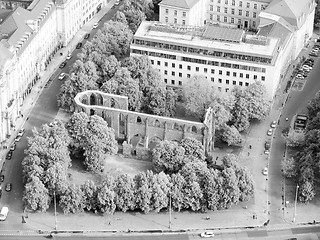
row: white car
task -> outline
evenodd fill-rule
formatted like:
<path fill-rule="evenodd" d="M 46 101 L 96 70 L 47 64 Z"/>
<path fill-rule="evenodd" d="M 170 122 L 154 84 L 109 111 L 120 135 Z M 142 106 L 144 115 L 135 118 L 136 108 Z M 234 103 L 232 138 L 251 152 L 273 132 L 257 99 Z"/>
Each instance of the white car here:
<path fill-rule="evenodd" d="M 271 136 L 273 132 L 274 131 L 270 128 L 267 133 L 268 136 Z"/>
<path fill-rule="evenodd" d="M 14 141 L 17 142 L 19 142 L 21 140 L 21 136 L 19 136 L 17 135 Z"/>
<path fill-rule="evenodd" d="M 17 136 L 18 136 L 22 137 L 24 133 L 25 129 L 23 128 L 21 128 L 18 133 Z"/>
<path fill-rule="evenodd" d="M 117 7 L 120 3 L 120 0 L 116 0 L 115 4 Z"/>
<path fill-rule="evenodd" d="M 66 74 L 65 73 L 61 73 L 58 78 L 59 80 L 63 80 L 64 79 Z"/>
<path fill-rule="evenodd" d="M 272 121 L 270 125 L 271 128 L 275 128 L 277 123 L 276 121 Z"/>
<path fill-rule="evenodd" d="M 304 79 L 304 76 L 300 74 L 297 74 L 296 77 L 298 79 Z"/>
<path fill-rule="evenodd" d="M 269 168 L 265 167 L 262 172 L 263 175 L 268 175 L 268 169 Z"/>
<path fill-rule="evenodd" d="M 96 22 L 93 26 L 94 30 L 95 29 L 99 26 L 99 22 Z"/>
<path fill-rule="evenodd" d="M 200 234 L 201 239 L 202 238 L 210 238 L 214 237 L 214 232 L 212 231 L 207 231 Z"/>
<path fill-rule="evenodd" d="M 305 65 L 304 63 L 303 68 L 309 68 L 311 71 L 312 68 L 313 67 L 306 64 Z"/>
<path fill-rule="evenodd" d="M 70 53 L 68 54 L 66 59 L 69 60 L 72 58 L 72 54 Z"/>

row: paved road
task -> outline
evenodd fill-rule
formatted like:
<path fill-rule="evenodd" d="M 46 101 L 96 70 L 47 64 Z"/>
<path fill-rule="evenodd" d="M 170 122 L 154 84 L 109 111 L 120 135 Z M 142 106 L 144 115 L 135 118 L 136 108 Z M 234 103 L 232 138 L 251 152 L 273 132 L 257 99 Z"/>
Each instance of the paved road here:
<path fill-rule="evenodd" d="M 292 89 L 289 95 L 288 101 L 284 106 L 280 120 L 280 124 L 277 126 L 273 139 L 269 164 L 269 187 L 268 185 L 269 193 L 269 199 L 270 203 L 269 207 L 270 217 L 270 224 L 284 224 L 284 214 L 282 202 L 283 190 L 283 184 L 284 186 L 281 170 L 281 162 L 284 156 L 285 148 L 285 142 L 282 136 L 282 131 L 287 128 L 288 128 L 295 114 L 300 113 L 305 113 L 308 102 L 311 100 L 320 89 L 320 83 L 319 79 L 320 71 L 320 63 L 319 58 L 315 58 L 315 64 L 312 71 L 310 73 L 302 90 L 301 91 Z M 290 121 L 284 121 L 288 117 Z M 294 200 L 290 199 L 290 203 Z M 287 221 L 291 221 L 288 218 Z"/>

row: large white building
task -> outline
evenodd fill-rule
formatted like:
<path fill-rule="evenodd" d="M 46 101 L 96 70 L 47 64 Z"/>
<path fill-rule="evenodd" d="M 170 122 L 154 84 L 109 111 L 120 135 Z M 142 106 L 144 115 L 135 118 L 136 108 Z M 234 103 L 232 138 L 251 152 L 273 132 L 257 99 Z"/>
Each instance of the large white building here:
<path fill-rule="evenodd" d="M 16 4 L 13 10 L 4 9 L 0 9 L 0 143 L 2 143 L 11 133 L 15 126 L 16 120 L 20 115 L 21 107 L 26 96 L 30 93 L 31 89 L 39 78 L 49 62 L 53 54 L 61 47 L 69 43 L 79 29 L 96 14 L 108 0 L 35 0 L 25 8 L 21 7 Z"/>
<path fill-rule="evenodd" d="M 233 5 L 241 2 L 242 6 L 254 8 L 261 8 L 256 12 L 258 28 L 255 32 L 248 32 L 244 25 L 236 26 L 226 23 L 202 26 L 196 25 L 191 26 L 179 23 L 179 15 L 177 14 L 177 24 L 170 23 L 171 16 L 167 20 L 160 16 L 160 22 L 143 22 L 135 34 L 134 39 L 130 47 L 132 55 L 148 55 L 154 67 L 159 70 L 165 83 L 170 86 L 182 86 L 194 75 L 204 75 L 219 91 L 228 92 L 235 86 L 247 86 L 255 81 L 262 81 L 266 87 L 270 100 L 274 95 L 278 85 L 288 66 L 298 55 L 312 34 L 315 4 L 314 0 L 274 0 L 270 3 L 266 1 L 254 1 L 210 0 L 208 4 L 217 7 L 216 2 Z M 189 0 L 175 0 L 171 10 L 167 0 L 164 0 L 165 6 L 160 15 L 174 12 L 177 8 L 177 1 L 185 2 Z M 247 29 L 253 23 L 246 18 L 242 18 L 241 22 L 248 21 Z M 197 0 L 202 3 L 206 0 Z M 194 5 L 189 5 L 191 9 Z M 261 10 L 262 5 L 264 10 Z"/>

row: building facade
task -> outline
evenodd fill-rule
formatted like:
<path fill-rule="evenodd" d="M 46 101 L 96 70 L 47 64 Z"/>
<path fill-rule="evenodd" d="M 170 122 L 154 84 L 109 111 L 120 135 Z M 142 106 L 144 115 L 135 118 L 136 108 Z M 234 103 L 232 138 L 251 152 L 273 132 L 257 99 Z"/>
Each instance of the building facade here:
<path fill-rule="evenodd" d="M 16 120 L 21 114 L 21 107 L 26 96 L 30 93 L 32 88 L 43 72 L 53 56 L 61 47 L 68 44 L 79 29 L 97 13 L 107 2 L 107 0 L 34 0 L 25 8 L 19 6 L 12 9 L 0 9 L 0 143 L 4 142 L 11 134 L 15 127 Z"/>
<path fill-rule="evenodd" d="M 34 0 L 0 0 L 0 9 L 8 9 L 13 10 L 19 7 L 27 9 L 29 6 L 33 1 Z"/>
<path fill-rule="evenodd" d="M 272 99 L 281 80 L 290 64 L 298 55 L 312 35 L 315 4 L 314 0 L 299 1 L 299 4 L 290 4 L 293 0 L 254 1 L 210 0 L 209 5 L 212 4 L 216 7 L 226 4 L 231 7 L 235 4 L 252 10 L 256 10 L 256 31 L 247 31 L 252 25 L 252 20 L 241 18 L 242 23 L 248 21 L 246 25 L 236 26 L 224 24 L 208 24 L 204 26 L 187 26 L 180 24 L 169 24 L 160 17 L 160 22 L 143 22 L 135 34 L 134 39 L 130 47 L 132 55 L 147 55 L 154 67 L 158 69 L 167 85 L 175 87 L 183 87 L 193 75 L 204 75 L 219 91 L 228 92 L 235 86 L 245 87 L 256 81 L 262 81 L 266 88 L 268 97 Z M 178 0 L 173 5 L 171 13 L 176 7 Z M 167 4 L 166 7 L 170 14 L 170 9 Z"/>

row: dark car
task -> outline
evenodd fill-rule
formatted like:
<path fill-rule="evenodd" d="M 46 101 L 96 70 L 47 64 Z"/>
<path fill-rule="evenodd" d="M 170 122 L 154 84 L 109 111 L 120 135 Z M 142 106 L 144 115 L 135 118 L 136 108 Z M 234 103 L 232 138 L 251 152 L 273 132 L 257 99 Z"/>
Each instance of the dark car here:
<path fill-rule="evenodd" d="M 4 175 L 0 175 L 0 182 L 3 182 L 4 180 Z"/>
<path fill-rule="evenodd" d="M 269 141 L 266 141 L 265 144 L 265 150 L 269 150 L 271 145 Z"/>
<path fill-rule="evenodd" d="M 82 42 L 79 42 L 76 46 L 77 49 L 80 49 L 82 46 Z"/>
<path fill-rule="evenodd" d="M 6 157 L 7 160 L 11 160 L 13 152 L 13 151 L 10 150 L 7 154 Z"/>
<path fill-rule="evenodd" d="M 85 39 L 89 39 L 90 38 L 90 34 L 88 33 L 87 33 L 84 38 Z"/>
<path fill-rule="evenodd" d="M 59 67 L 60 68 L 64 68 L 65 67 L 67 63 L 66 62 L 62 62 Z"/>

